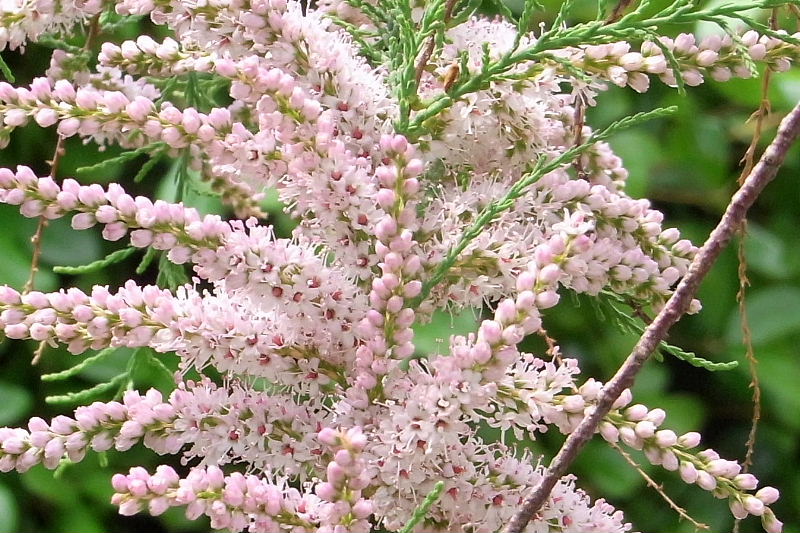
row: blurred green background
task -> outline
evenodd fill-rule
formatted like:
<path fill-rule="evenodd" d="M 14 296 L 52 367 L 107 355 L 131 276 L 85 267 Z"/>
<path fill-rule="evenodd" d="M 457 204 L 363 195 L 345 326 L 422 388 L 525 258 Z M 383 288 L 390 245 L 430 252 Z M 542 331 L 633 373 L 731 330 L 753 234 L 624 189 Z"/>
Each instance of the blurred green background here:
<path fill-rule="evenodd" d="M 715 224 L 735 188 L 740 160 L 753 133 L 747 118 L 760 104 L 760 80 L 736 80 L 723 84 L 710 82 L 683 95 L 656 82 L 645 96 L 615 88 L 599 96 L 598 106 L 590 111 L 588 123 L 599 128 L 629 113 L 675 104 L 681 109 L 674 117 L 621 133 L 610 142 L 630 171 L 629 194 L 649 198 L 667 215 L 666 219 L 699 245 Z M 747 300 L 763 393 L 763 409 L 752 472 L 764 483 L 779 487 L 783 497 L 773 507 L 788 532 L 800 531 L 800 479 L 795 467 L 800 459 L 800 276 L 800 249 L 798 245 L 800 152 L 794 148 L 776 182 L 770 185 L 752 212 L 746 246 L 750 286 Z M 681 321 L 671 334 L 670 342 L 715 361 L 740 361 L 738 370 L 710 373 L 673 359 L 648 363 L 635 388 L 636 401 L 668 410 L 667 426 L 679 431 L 701 430 L 705 443 L 726 457 L 742 459 L 752 414 L 750 379 L 742 345 L 737 306 L 737 261 L 734 245 L 725 252 L 701 288 L 704 311 Z M 139 447 L 127 453 L 91 454 L 84 461 L 53 474 L 39 467 L 23 475 L 0 475 L 0 532 L 72 533 L 157 531 L 207 531 L 207 524 L 186 522 L 179 509 L 157 519 L 144 516 L 120 517 L 110 505 L 110 476 L 134 465 L 152 466 L 176 458 L 161 458 Z M 43 397 L 91 387 L 126 370 L 132 353 L 123 351 L 66 382 L 41 383 L 39 375 L 64 369 L 77 361 L 63 350 L 47 349 L 37 367 L 30 366 L 35 345 L 5 340 L 0 346 L 0 425 L 22 425 L 32 415 L 48 417 L 71 410 L 46 404 Z M 651 532 L 692 531 L 614 450 L 596 439 L 573 466 L 582 487 L 595 497 L 604 497 L 624 511 L 637 530 Z M 546 325 L 568 356 L 579 358 L 585 375 L 607 380 L 637 340 L 599 319 L 587 303 L 566 298 L 547 314 Z M 94 284 L 121 285 L 142 258 L 137 255 L 117 267 L 89 275 L 60 277 L 52 272 L 53 265 L 81 265 L 100 258 L 120 246 L 102 241 L 98 230 L 72 232 L 67 221 L 59 219 L 47 227 L 36 289 L 47 291 L 74 285 L 87 289 Z M 28 276 L 36 221 L 22 218 L 14 207 L 0 206 L 0 281 L 20 289 Z M 709 524 L 714 532 L 730 531 L 733 523 L 726 503 L 645 462 L 640 454 L 633 456 L 693 518 Z M 82 181 L 120 182 L 133 192 L 170 199 L 174 198 L 176 162 L 162 161 L 142 184 L 129 183 L 143 159 L 79 177 Z M 0 165 L 27 164 L 44 174 L 55 143 L 54 131 L 28 127 L 14 133 L 11 144 L 0 152 Z M 800 98 L 800 69 L 774 76 L 770 94 L 773 109 L 767 141 L 778 121 Z M 4 52 L 21 85 L 45 70 L 49 59 L 48 49 L 32 45 L 25 56 Z M 74 177 L 77 168 L 97 162 L 119 151 L 110 147 L 104 154 L 71 138 L 59 174 Z M 417 332 L 419 348 L 435 350 L 451 333 L 451 323 L 463 331 L 475 326 L 471 315 L 452 321 L 448 316 Z M 157 386 L 168 391 L 169 381 L 145 359 L 130 374 L 138 387 Z M 206 211 L 221 209 L 212 198 L 190 193 L 184 200 Z M 551 432 L 535 445 L 545 453 L 554 453 L 562 439 Z M 741 532 L 761 531 L 757 519 L 743 522 Z M 156 264 L 136 279 L 154 283 Z M 588 1 L 575 17 L 591 17 L 594 8 Z M 273 223 L 286 226 L 273 204 Z M 675 28 L 705 33 L 708 28 Z M 118 41 L 135 35 L 116 35 Z M 558 3 L 549 1 L 550 12 Z"/>

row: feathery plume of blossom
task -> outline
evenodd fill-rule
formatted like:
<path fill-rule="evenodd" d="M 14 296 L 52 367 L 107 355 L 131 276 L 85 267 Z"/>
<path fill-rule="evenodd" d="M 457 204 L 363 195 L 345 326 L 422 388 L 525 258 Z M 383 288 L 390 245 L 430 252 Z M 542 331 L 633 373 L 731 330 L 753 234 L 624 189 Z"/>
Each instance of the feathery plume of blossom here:
<path fill-rule="evenodd" d="M 56 32 L 68 32 L 76 24 L 100 13 L 104 6 L 102 0 L 73 0 L 61 1 L 13 0 L 4 3 L 0 9 L 0 50 L 22 48 L 30 41 L 35 41 L 44 34 Z"/>
<path fill-rule="evenodd" d="M 101 225 L 103 238 L 165 252 L 170 261 L 193 267 L 194 283 L 169 290 L 128 281 L 120 288 L 65 289 L 49 293 L 0 287 L 0 330 L 5 337 L 66 345 L 74 355 L 111 346 L 143 347 L 180 356 L 175 389 L 166 399 L 156 389 L 78 407 L 72 416 L 30 420 L 27 428 L 0 428 L 0 471 L 81 460 L 88 451 L 127 450 L 138 442 L 160 454 L 180 454 L 190 469 L 185 478 L 163 464 L 152 474 L 140 466 L 113 477 L 114 503 L 124 515 L 185 507 L 188 518 L 209 516 L 212 528 L 234 531 L 399 531 L 413 517 L 421 496 L 443 481 L 442 497 L 432 504 L 419 530 L 495 532 L 508 523 L 526 492 L 543 477 L 539 459 L 505 444 L 509 430 L 517 440 L 533 439 L 552 426 L 568 434 L 595 404 L 601 384 L 591 378 L 579 386 L 577 359 L 544 360 L 519 349 L 525 336 L 538 333 L 564 290 L 595 295 L 608 290 L 635 305 L 659 309 L 697 251 L 646 202 L 625 194 L 627 172 L 618 156 L 577 115 L 609 82 L 645 92 L 651 74 L 671 85 L 750 76 L 753 60 L 784 71 L 798 54 L 793 37 L 779 33 L 707 38 L 699 43 L 690 35 L 647 41 L 636 51 L 626 42 L 565 43 L 527 57 L 547 36 L 521 32 L 511 21 L 481 17 L 415 0 L 402 12 L 381 13 L 372 2 L 323 1 L 313 10 L 294 0 L 241 0 L 209 3 L 184 0 L 125 0 L 115 5 L 118 15 L 144 15 L 175 32 L 160 42 L 150 37 L 99 45 L 98 65 L 73 48 L 54 51 L 47 74 L 23 88 L 0 82 L 0 142 L 31 121 L 69 137 L 183 157 L 241 217 L 259 213 L 262 194 L 273 187 L 297 225 L 289 241 L 255 219 L 227 221 L 175 203 L 130 196 L 118 183 L 104 187 L 35 175 L 28 167 L 0 168 L 0 202 L 18 206 L 24 217 L 70 217 L 76 231 Z M 695 451 L 700 435 L 661 429 L 665 412 L 634 404 L 626 392 L 597 430 L 605 440 L 643 450 L 648 460 L 727 500 L 734 516 L 759 515 L 768 533 L 782 527 L 770 508 L 779 494 L 712 450 Z M 570 475 L 560 480 L 527 532 L 626 532 L 633 528 L 605 499 L 592 502 Z M 25 2 L 0 9 L 0 47 L 14 48 L 100 12 L 101 3 Z M 451 337 L 445 354 L 417 354 L 412 327 L 440 308 L 482 308 L 486 303 L 494 312 L 472 334 Z M 545 162 L 579 146 L 583 152 L 509 199 L 507 193 Z M 395 29 L 419 29 L 417 47 L 393 42 Z M 384 38 L 376 20 L 402 16 Z M 487 424 L 505 436 L 495 443 L 478 431 Z M 223 471 L 240 462 L 247 474 Z M 450 261 L 441 282 L 432 281 Z M 221 373 L 221 386 L 206 376 Z"/>

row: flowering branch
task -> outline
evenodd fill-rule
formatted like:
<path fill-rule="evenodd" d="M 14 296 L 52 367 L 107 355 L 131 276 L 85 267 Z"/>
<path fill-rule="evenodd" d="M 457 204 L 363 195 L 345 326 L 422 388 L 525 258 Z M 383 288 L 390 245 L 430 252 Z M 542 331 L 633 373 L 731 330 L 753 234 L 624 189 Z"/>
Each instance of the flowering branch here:
<path fill-rule="evenodd" d="M 209 516 L 212 529 L 263 531 L 496 531 L 510 522 L 529 487 L 542 486 L 534 530 L 625 533 L 634 527 L 605 499 L 591 500 L 569 475 L 562 477 L 521 446 L 552 426 L 573 437 L 599 432 L 605 440 L 643 451 L 649 462 L 679 473 L 682 480 L 727 499 L 734 516 L 757 515 L 769 533 L 781 528 L 770 507 L 778 489 L 758 486 L 758 480 L 712 450 L 696 450 L 701 435 L 661 429 L 667 413 L 633 404 L 627 384 L 660 338 L 656 333 L 608 387 L 591 378 L 578 385 L 579 365 L 550 341 L 551 362 L 522 351 L 526 335 L 546 334 L 542 323 L 566 290 L 657 312 L 662 309 L 698 250 L 648 202 L 625 193 L 628 171 L 604 140 L 622 129 L 669 113 L 669 108 L 626 117 L 606 129 L 593 131 L 582 112 L 611 83 L 643 93 L 654 79 L 681 88 L 755 74 L 756 61 L 782 72 L 798 59 L 800 36 L 778 32 L 746 14 L 744 4 L 698 9 L 681 0 L 653 14 L 644 1 L 610 24 L 598 19 L 570 26 L 574 1 L 565 1 L 550 28 L 533 31 L 537 1 L 529 0 L 517 20 L 501 8 L 507 19 L 476 16 L 481 0 L 317 0 L 247 0 L 199 3 L 194 0 L 120 0 L 115 7 L 118 15 L 144 15 L 172 32 L 160 42 L 146 36 L 81 48 L 57 43 L 48 71 L 25 87 L 0 82 L 0 147 L 29 122 L 99 145 L 115 144 L 129 151 L 85 169 L 100 174 L 143 155 L 152 156 L 133 179 L 156 173 L 158 158 L 175 157 L 179 186 L 186 190 L 196 176 L 235 211 L 236 220 L 126 192 L 126 187 L 38 177 L 29 167 L 0 168 L 0 203 L 17 206 L 24 217 L 69 218 L 75 231 L 98 226 L 107 241 L 129 239 L 132 247 L 71 271 L 80 274 L 117 264 L 134 249 L 148 249 L 144 264 L 161 250 L 159 286 L 146 286 L 132 279 L 116 285 L 44 293 L 0 286 L 0 339 L 36 340 L 80 355 L 91 349 L 104 351 L 47 380 L 73 375 L 119 346 L 137 348 L 127 372 L 97 387 L 55 399 L 87 403 L 127 382 L 137 361 L 167 352 L 176 356 L 175 387 L 167 399 L 153 389 L 86 405 L 48 422 L 35 416 L 25 428 L 0 428 L 0 472 L 81 460 L 87 451 L 126 450 L 138 442 L 158 453 L 182 454 L 189 471 L 184 478 L 165 465 L 114 477 L 114 502 L 125 515 L 183 507 L 190 519 Z M 53 44 L 52 31 L 69 36 L 72 26 L 94 17 L 102 35 L 123 23 L 96 16 L 104 0 L 53 0 L 53 6 L 20 0 L 0 12 L 0 47 L 21 48 L 30 40 Z M 442 353 L 422 350 L 413 330 L 439 309 L 487 308 L 494 314 L 468 334 L 451 336 Z M 660 35 L 665 23 L 707 20 L 725 28 L 726 16 L 745 21 L 749 32 L 705 37 Z M 266 190 L 272 189 L 295 225 L 289 239 L 253 217 Z M 661 318 L 662 332 L 687 309 L 700 309 L 685 283 L 700 276 L 694 269 Z M 170 262 L 193 269 L 192 284 L 167 279 Z M 781 164 L 772 154 L 761 173 Z"/>
<path fill-rule="evenodd" d="M 668 302 L 648 327 L 626 360 L 613 377 L 602 389 L 594 410 L 589 413 L 569 436 L 559 452 L 553 459 L 540 482 L 525 498 L 520 508 L 504 529 L 505 533 L 521 533 L 535 513 L 540 509 L 557 481 L 564 475 L 582 447 L 588 442 L 623 391 L 632 385 L 635 378 L 645 362 L 666 336 L 668 331 L 689 308 L 700 283 L 740 225 L 749 209 L 769 182 L 773 179 L 784 160 L 789 149 L 800 133 L 800 103 L 782 121 L 776 136 L 744 183 L 734 196 L 719 223 L 695 257 L 687 273 Z"/>

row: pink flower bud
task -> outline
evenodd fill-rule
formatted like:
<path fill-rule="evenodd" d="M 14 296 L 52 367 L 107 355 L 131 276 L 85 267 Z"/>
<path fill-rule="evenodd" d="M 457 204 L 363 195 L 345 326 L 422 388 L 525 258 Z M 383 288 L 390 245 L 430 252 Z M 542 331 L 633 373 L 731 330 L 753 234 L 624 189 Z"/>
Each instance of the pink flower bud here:
<path fill-rule="evenodd" d="M 77 132 L 81 125 L 81 121 L 76 118 L 67 118 L 58 125 L 57 130 L 60 135 L 64 137 L 70 137 Z"/>
<path fill-rule="evenodd" d="M 701 435 L 697 432 L 689 432 L 682 435 L 678 438 L 678 443 L 679 445 L 689 449 L 693 448 L 699 445 L 701 439 Z"/>
<path fill-rule="evenodd" d="M 329 482 L 323 482 L 315 486 L 314 490 L 317 495 L 322 499 L 328 501 L 335 501 L 337 495 L 337 491 L 335 487 Z"/>
<path fill-rule="evenodd" d="M 374 512 L 373 508 L 373 504 L 368 500 L 362 498 L 355 503 L 352 508 L 352 512 L 356 518 L 361 519 L 366 519 Z"/>
<path fill-rule="evenodd" d="M 677 442 L 677 435 L 673 431 L 669 430 L 661 430 L 657 431 L 655 435 L 657 444 L 662 448 L 668 448 L 674 446 Z"/>
<path fill-rule="evenodd" d="M 643 439 L 647 439 L 652 438 L 655 433 L 656 428 L 654 424 L 647 420 L 645 420 L 637 423 L 634 429 L 638 437 Z"/>
<path fill-rule="evenodd" d="M 773 487 L 769 486 L 765 486 L 755 493 L 755 497 L 762 501 L 766 505 L 770 505 L 776 501 L 777 501 L 780 495 L 779 491 Z"/>
<path fill-rule="evenodd" d="M 611 424 L 604 421 L 599 424 L 599 431 L 602 437 L 607 441 L 613 443 L 618 443 L 620 436 L 619 430 Z"/>
<path fill-rule="evenodd" d="M 547 290 L 537 295 L 536 300 L 537 306 L 541 309 L 547 309 L 553 307 L 559 302 L 560 296 L 555 291 L 551 290 Z"/>
<path fill-rule="evenodd" d="M 767 533 L 781 533 L 783 529 L 783 523 L 775 517 L 774 513 L 769 509 L 767 508 L 761 518 L 762 525 Z"/>
<path fill-rule="evenodd" d="M 320 441 L 321 442 L 330 446 L 335 446 L 339 445 L 340 441 L 339 434 L 336 430 L 327 427 L 321 429 L 317 436 Z"/>
<path fill-rule="evenodd" d="M 715 478 L 709 473 L 700 469 L 697 474 L 696 484 L 705 490 L 710 491 L 714 490 L 717 486 L 717 482 Z"/>
<path fill-rule="evenodd" d="M 729 505 L 731 512 L 735 518 L 740 520 L 745 518 L 748 516 L 748 512 L 745 509 L 741 501 L 740 501 L 735 497 L 731 497 L 729 500 Z"/>
<path fill-rule="evenodd" d="M 636 422 L 643 420 L 647 415 L 649 411 L 647 407 L 641 404 L 636 404 L 626 409 L 624 414 L 627 419 Z"/>
<path fill-rule="evenodd" d="M 742 502 L 745 509 L 749 514 L 756 516 L 760 516 L 764 514 L 765 509 L 765 505 L 763 501 L 755 496 L 748 495 L 744 497 Z"/>

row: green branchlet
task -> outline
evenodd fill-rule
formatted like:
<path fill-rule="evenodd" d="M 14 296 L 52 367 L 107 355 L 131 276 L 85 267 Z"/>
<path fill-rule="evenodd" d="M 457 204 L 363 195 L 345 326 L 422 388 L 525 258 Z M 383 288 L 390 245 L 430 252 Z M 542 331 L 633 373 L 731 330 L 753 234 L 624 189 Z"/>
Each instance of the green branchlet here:
<path fill-rule="evenodd" d="M 133 247 L 129 247 L 111 253 L 104 258 L 85 265 L 77 266 L 73 267 L 69 266 L 57 266 L 53 267 L 53 271 L 58 274 L 73 275 L 78 275 L 96 272 L 100 271 L 110 266 L 123 261 L 135 253 L 137 248 Z"/>
<path fill-rule="evenodd" d="M 427 495 L 425 499 L 415 510 L 410 520 L 400 531 L 400 533 L 411 533 L 419 522 L 424 520 L 433 504 L 441 497 L 445 485 L 443 481 L 438 481 L 435 485 L 433 490 Z"/>

